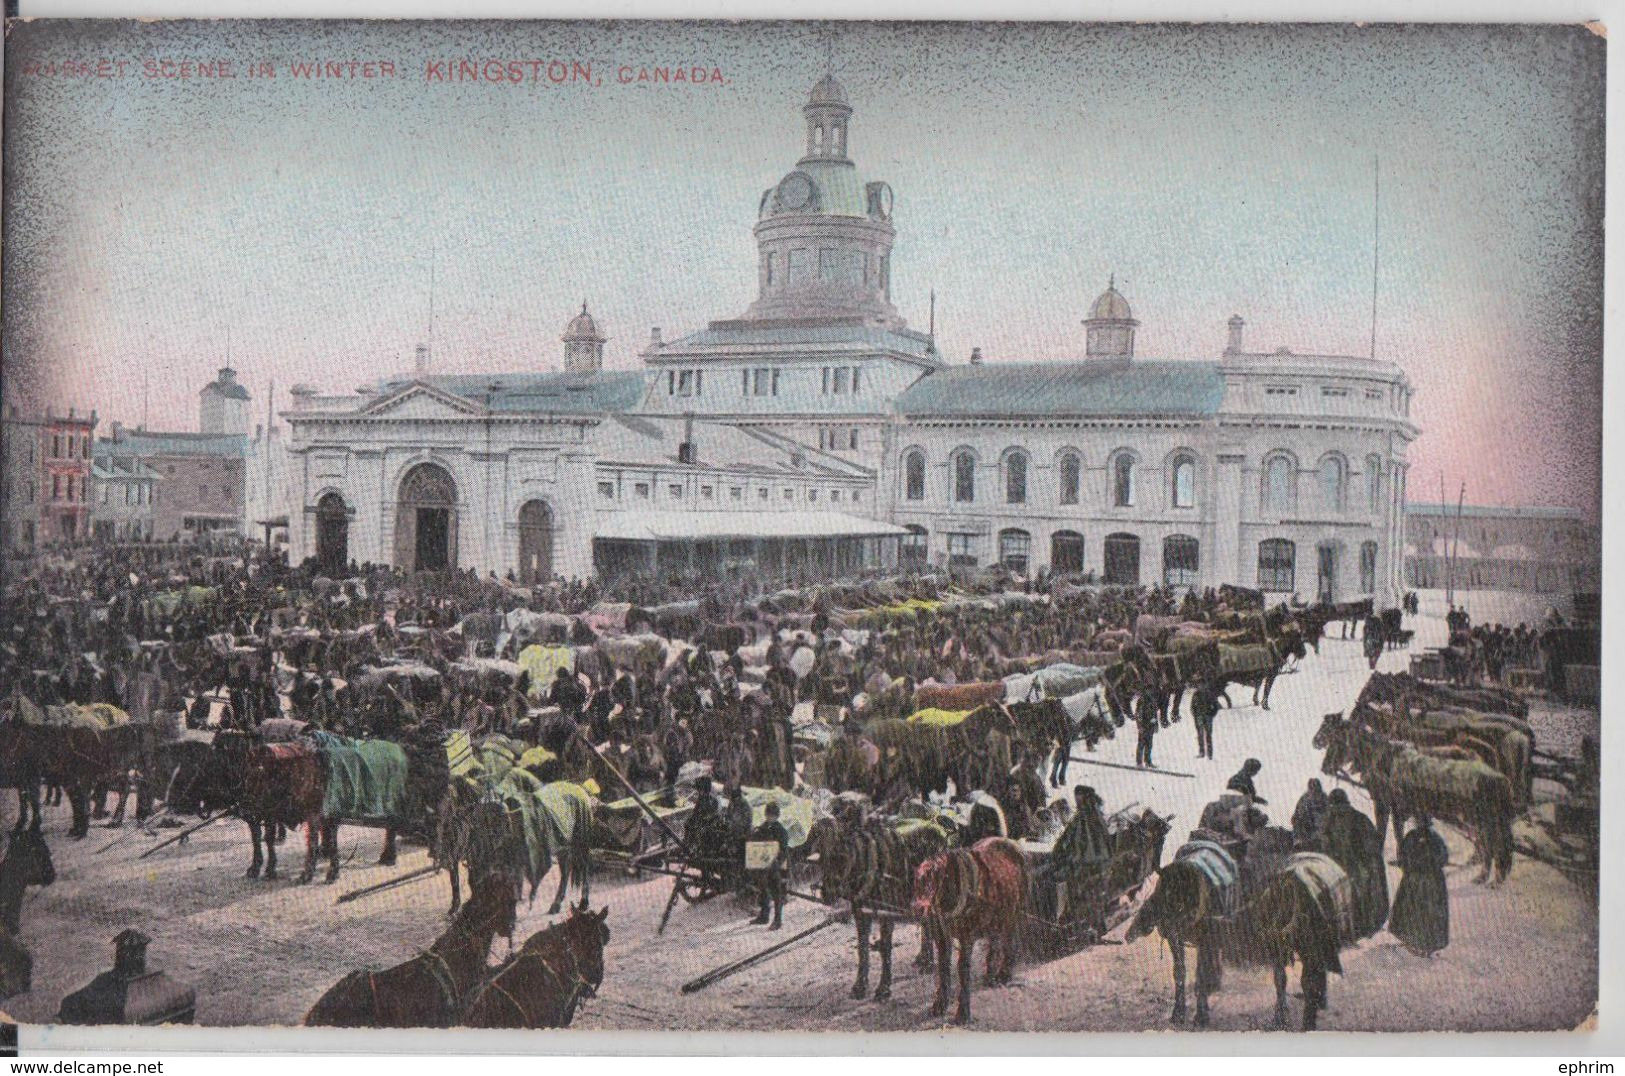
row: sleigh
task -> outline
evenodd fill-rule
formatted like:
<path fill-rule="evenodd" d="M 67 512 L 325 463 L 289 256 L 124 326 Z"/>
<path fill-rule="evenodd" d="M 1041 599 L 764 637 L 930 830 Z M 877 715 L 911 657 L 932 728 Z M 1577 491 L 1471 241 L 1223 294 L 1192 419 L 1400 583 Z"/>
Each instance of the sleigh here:
<path fill-rule="evenodd" d="M 1017 936 L 1022 959 L 1030 961 L 1053 960 L 1103 942 L 1108 934 L 1131 917 L 1135 909 L 1134 898 L 1160 864 L 1162 843 L 1171 820 L 1148 811 L 1136 818 L 1124 818 L 1127 809 L 1107 820 L 1113 856 L 1106 864 L 1082 868 L 1058 878 L 1050 876 L 1051 844 L 1032 841 L 1019 842 L 1027 861 L 1029 884 L 1028 907 Z"/>
<path fill-rule="evenodd" d="M 628 873 L 639 874 L 645 868 L 663 866 L 669 856 L 678 851 L 678 845 L 660 822 L 650 816 L 649 811 L 630 796 L 616 801 L 596 803 L 593 847 L 595 858 L 604 863 L 623 866 Z M 668 826 L 680 833 L 693 809 L 692 801 L 668 803 L 666 791 L 657 791 L 644 797 L 645 804 Z"/>

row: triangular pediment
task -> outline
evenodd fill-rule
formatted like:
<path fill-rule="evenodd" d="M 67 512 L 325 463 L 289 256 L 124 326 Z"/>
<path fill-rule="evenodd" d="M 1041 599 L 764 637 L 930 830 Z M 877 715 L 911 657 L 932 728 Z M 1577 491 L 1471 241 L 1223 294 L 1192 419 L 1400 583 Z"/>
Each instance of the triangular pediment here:
<path fill-rule="evenodd" d="M 360 409 L 358 413 L 365 416 L 407 419 L 427 419 L 484 416 L 488 411 L 483 406 L 471 400 L 424 382 L 412 382 Z"/>

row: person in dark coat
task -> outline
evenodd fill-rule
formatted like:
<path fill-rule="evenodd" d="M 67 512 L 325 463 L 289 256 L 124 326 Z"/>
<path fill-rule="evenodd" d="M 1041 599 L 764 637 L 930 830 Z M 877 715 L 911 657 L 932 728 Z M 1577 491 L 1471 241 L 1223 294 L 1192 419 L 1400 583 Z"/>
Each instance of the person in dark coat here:
<path fill-rule="evenodd" d="M 1317 847 L 1323 820 L 1328 807 L 1328 798 L 1318 778 L 1311 778 L 1306 790 L 1297 803 L 1292 816 L 1291 824 L 1297 846 L 1306 850 Z"/>
<path fill-rule="evenodd" d="M 1374 613 L 1365 619 L 1362 646 L 1370 668 L 1374 671 L 1385 647 L 1385 629 L 1380 616 Z"/>
<path fill-rule="evenodd" d="M 764 807 L 764 822 L 749 834 L 752 842 L 772 842 L 778 845 L 778 852 L 772 864 L 764 870 L 751 872 L 758 892 L 759 904 L 758 914 L 751 922 L 756 925 L 768 925 L 769 930 L 780 930 L 782 926 L 782 914 L 787 888 L 785 874 L 788 856 L 789 840 L 788 832 L 781 822 L 779 804 L 770 802 Z M 772 907 L 771 923 L 768 913 L 770 903 Z"/>
<path fill-rule="evenodd" d="M 1448 862 L 1448 851 L 1443 839 L 1431 828 L 1431 819 L 1425 814 L 1418 817 L 1417 823 L 1400 843 L 1399 854 L 1402 877 L 1394 899 L 1388 930 L 1415 954 L 1430 957 L 1447 946 L 1449 939 L 1448 896 L 1444 868 Z"/>
<path fill-rule="evenodd" d="M 1341 866 L 1350 879 L 1352 893 L 1354 926 L 1357 938 L 1370 937 L 1380 930 L 1388 919 L 1389 898 L 1386 868 L 1383 860 L 1384 840 L 1368 817 L 1351 805 L 1346 790 L 1339 788 L 1330 792 L 1320 830 L 1320 849 Z"/>
<path fill-rule="evenodd" d="M 1253 803 L 1259 805 L 1267 805 L 1268 801 L 1258 795 L 1253 779 L 1261 772 L 1262 763 L 1255 758 L 1249 758 L 1244 763 L 1241 769 L 1228 780 L 1226 790 L 1249 796 Z"/>
<path fill-rule="evenodd" d="M 1136 752 L 1136 766 L 1150 768 L 1154 768 L 1152 757 L 1153 744 L 1158 725 L 1157 707 L 1149 691 L 1138 695 L 1134 703 L 1134 715 L 1138 733 Z"/>
<path fill-rule="evenodd" d="M 549 692 L 548 701 L 553 705 L 558 706 L 565 716 L 577 721 L 587 700 L 587 693 L 575 675 L 567 669 L 561 666 L 557 671 Z"/>

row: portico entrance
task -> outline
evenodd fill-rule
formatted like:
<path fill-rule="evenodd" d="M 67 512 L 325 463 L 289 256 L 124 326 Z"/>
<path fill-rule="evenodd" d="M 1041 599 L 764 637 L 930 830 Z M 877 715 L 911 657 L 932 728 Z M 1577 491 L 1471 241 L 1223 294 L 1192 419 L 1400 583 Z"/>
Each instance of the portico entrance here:
<path fill-rule="evenodd" d="M 411 571 L 438 571 L 457 567 L 457 489 L 451 474 L 438 464 L 424 463 L 413 467 L 402 480 L 397 501 L 395 524 L 395 565 Z"/>

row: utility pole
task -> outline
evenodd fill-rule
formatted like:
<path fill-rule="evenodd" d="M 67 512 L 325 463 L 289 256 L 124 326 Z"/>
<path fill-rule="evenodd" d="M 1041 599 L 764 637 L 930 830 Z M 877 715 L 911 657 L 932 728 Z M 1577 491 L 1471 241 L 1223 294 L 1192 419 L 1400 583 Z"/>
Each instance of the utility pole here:
<path fill-rule="evenodd" d="M 1370 349 L 1370 358 L 1375 361 L 1375 353 L 1377 322 L 1380 237 L 1380 158 L 1374 158 L 1374 190 L 1373 235 L 1372 304 Z"/>

